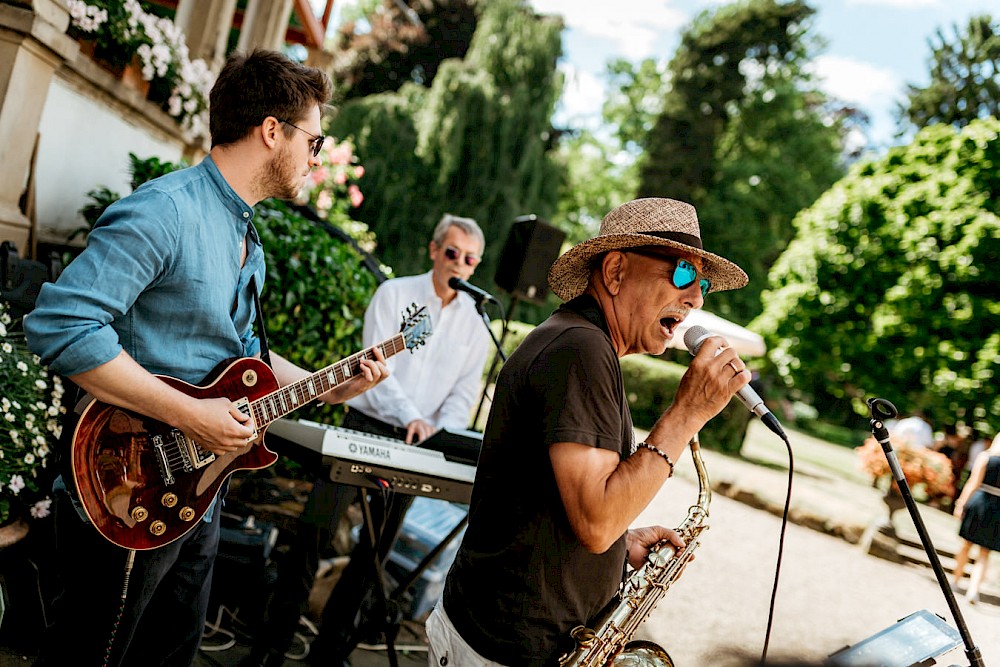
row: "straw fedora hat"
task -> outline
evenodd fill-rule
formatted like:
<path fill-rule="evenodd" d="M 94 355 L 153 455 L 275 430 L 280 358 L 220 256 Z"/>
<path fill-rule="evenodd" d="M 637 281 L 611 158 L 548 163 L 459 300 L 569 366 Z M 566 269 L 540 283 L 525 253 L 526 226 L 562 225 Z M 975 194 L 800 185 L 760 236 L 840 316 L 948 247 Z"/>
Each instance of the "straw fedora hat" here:
<path fill-rule="evenodd" d="M 548 283 L 553 292 L 566 302 L 583 293 L 588 285 L 594 258 L 609 251 L 641 246 L 661 246 L 674 249 L 702 258 L 702 272 L 711 282 L 711 292 L 741 288 L 747 284 L 748 278 L 745 272 L 734 263 L 703 249 L 695 207 L 684 202 L 665 198 L 641 198 L 622 204 L 611 211 L 603 218 L 598 235 L 571 248 L 554 262 L 548 273 Z"/>

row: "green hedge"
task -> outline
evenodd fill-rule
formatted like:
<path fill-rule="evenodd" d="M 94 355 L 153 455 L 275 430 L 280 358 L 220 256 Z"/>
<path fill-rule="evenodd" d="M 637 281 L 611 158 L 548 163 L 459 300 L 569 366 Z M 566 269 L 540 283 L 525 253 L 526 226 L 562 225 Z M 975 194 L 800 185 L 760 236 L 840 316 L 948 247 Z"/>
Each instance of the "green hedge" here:
<path fill-rule="evenodd" d="M 645 355 L 631 355 L 620 359 L 627 397 L 634 424 L 638 429 L 649 430 L 662 413 L 670 404 L 687 367 Z M 700 433 L 701 444 L 706 448 L 735 454 L 740 452 L 750 418 L 750 412 L 735 398 L 719 415 L 710 421 Z M 509 355 L 532 329 L 531 325 L 520 322 L 511 322 L 503 345 L 505 353 Z M 499 334 L 502 323 L 494 321 L 493 328 Z"/>

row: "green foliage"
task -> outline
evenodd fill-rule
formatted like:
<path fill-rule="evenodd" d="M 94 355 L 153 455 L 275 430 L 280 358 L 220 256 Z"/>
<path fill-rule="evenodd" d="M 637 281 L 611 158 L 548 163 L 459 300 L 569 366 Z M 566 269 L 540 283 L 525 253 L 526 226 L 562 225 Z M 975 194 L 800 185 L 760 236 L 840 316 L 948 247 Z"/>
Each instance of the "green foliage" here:
<path fill-rule="evenodd" d="M 918 129 L 937 123 L 943 123 L 961 127 L 975 119 L 1000 116 L 1000 24 L 996 23 L 987 15 L 971 17 L 964 32 L 953 26 L 954 38 L 948 39 L 939 28 L 935 38 L 927 41 L 932 52 L 930 66 L 930 83 L 925 87 L 909 85 L 907 102 L 899 106 L 898 113 L 902 125 L 908 124 Z"/>
<path fill-rule="evenodd" d="M 668 72 L 662 64 L 650 57 L 639 63 L 637 67 L 625 60 L 614 60 L 607 65 L 610 92 L 602 108 L 602 116 L 605 122 L 615 129 L 616 135 L 622 146 L 641 149 L 647 141 L 659 115 L 663 110 L 664 99 L 670 90 Z"/>
<path fill-rule="evenodd" d="M 843 174 L 838 164 L 839 142 L 837 131 L 810 109 L 806 97 L 790 83 L 782 83 L 749 95 L 738 116 L 731 119 L 716 145 L 717 171 L 703 203 L 698 207 L 703 233 L 711 247 L 737 263 L 747 272 L 750 282 L 746 288 L 711 295 L 710 302 L 713 312 L 739 323 L 746 323 L 761 312 L 760 294 L 767 287 L 767 272 L 794 236 L 795 230 L 791 223 L 797 213 L 810 205 Z"/>
<path fill-rule="evenodd" d="M 549 155 L 550 119 L 562 83 L 555 67 L 560 51 L 560 23 L 535 16 L 522 0 L 500 0 L 486 4 L 465 60 L 443 61 L 429 89 L 407 83 L 397 93 L 378 95 L 347 103 L 330 128 L 335 135 L 352 137 L 365 168 L 366 201 L 356 215 L 377 235 L 379 246 L 376 253 L 401 276 L 426 270 L 426 249 L 433 228 L 445 211 L 477 219 L 486 234 L 487 248 L 475 280 L 486 284 L 495 272 L 496 261 L 514 218 L 531 212 L 548 219 L 555 208 L 560 172 Z"/>
<path fill-rule="evenodd" d="M 649 431 L 672 401 L 686 368 L 684 365 L 668 362 L 646 355 L 630 355 L 620 359 L 627 399 L 634 424 L 638 428 Z M 733 400 L 720 415 L 710 421 L 701 432 L 700 439 L 705 448 L 737 454 L 741 449 L 751 415 L 737 400 Z M 511 322 L 504 344 L 505 353 L 510 355 L 534 327 L 522 322 Z M 494 330 L 499 335 L 500 323 L 494 322 Z"/>
<path fill-rule="evenodd" d="M 477 26 L 479 0 L 410 0 L 405 3 L 400 0 L 367 0 L 357 6 L 346 6 L 343 12 L 344 23 L 338 33 L 333 77 L 339 99 L 354 99 L 397 90 L 406 82 L 429 86 L 443 60 L 464 57 Z"/>
<path fill-rule="evenodd" d="M 792 80 L 802 76 L 801 63 L 806 59 L 806 28 L 814 10 L 801 0 L 785 3 L 774 0 L 744 0 L 701 13 L 681 36 L 681 43 L 669 64 L 671 87 L 663 103 L 663 110 L 646 142 L 647 154 L 639 190 L 641 196 L 669 196 L 696 203 L 704 200 L 703 193 L 713 180 L 717 142 L 730 118 L 738 111 L 749 90 L 753 90 L 763 78 Z"/>
<path fill-rule="evenodd" d="M 761 311 L 759 295 L 766 283 L 766 271 L 792 237 L 791 219 L 842 175 L 838 163 L 841 143 L 838 122 L 830 123 L 826 97 L 815 88 L 804 66 L 820 45 L 809 33 L 813 10 L 805 1 L 744 0 L 701 13 L 683 34 L 679 48 L 669 64 L 670 85 L 663 99 L 663 110 L 642 145 L 648 150 L 641 164 L 638 196 L 666 196 L 695 204 L 707 247 L 741 264 L 752 280 L 746 289 L 712 295 L 712 311 L 738 322 L 745 323 Z M 636 89 L 643 79 L 653 91 L 661 85 L 651 73 L 633 75 L 626 99 L 645 99 Z"/>
<path fill-rule="evenodd" d="M 262 303 L 271 348 L 294 363 L 308 369 L 318 369 L 344 358 L 362 349 L 362 330 L 364 313 L 377 285 L 377 278 L 362 265 L 360 256 L 350 247 L 291 210 L 286 203 L 271 199 L 257 205 L 255 221 L 267 258 L 267 277 Z M 341 409 L 323 404 L 304 409 L 297 417 L 314 419 L 339 424 Z"/>
<path fill-rule="evenodd" d="M 1000 120 L 973 121 L 960 131 L 942 124 L 924 129 L 910 146 L 893 149 L 882 159 L 854 166 L 852 172 L 795 219 L 797 235 L 771 271 L 764 313 L 752 326 L 768 340 L 770 359 L 787 385 L 829 419 L 838 409 L 852 402 L 859 415 L 864 412 L 863 398 L 885 396 L 905 413 L 922 412 L 936 425 L 964 422 L 990 433 L 1000 427 L 1000 387 L 995 376 L 1000 356 L 1000 306 L 993 269 L 1000 260 L 1000 193 Z"/>

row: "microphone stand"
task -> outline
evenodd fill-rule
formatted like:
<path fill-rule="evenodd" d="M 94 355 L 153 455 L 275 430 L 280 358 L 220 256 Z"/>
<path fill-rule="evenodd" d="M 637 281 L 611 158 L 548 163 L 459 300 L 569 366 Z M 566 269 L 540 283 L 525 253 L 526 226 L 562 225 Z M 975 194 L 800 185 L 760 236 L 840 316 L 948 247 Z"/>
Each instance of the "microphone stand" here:
<path fill-rule="evenodd" d="M 965 653 L 970 662 L 970 667 L 985 667 L 979 648 L 975 646 L 969 630 L 966 624 L 932 542 L 923 522 L 909 486 L 891 444 L 888 431 L 884 424 L 884 420 L 897 417 L 898 412 L 890 401 L 879 398 L 867 399 L 871 415 L 870 425 L 872 434 L 880 444 L 887 459 L 889 466 L 919 535 L 920 539 L 965 645 Z"/>
<path fill-rule="evenodd" d="M 478 407 L 472 421 L 471 427 L 474 431 L 487 396 L 487 390 L 500 357 L 506 363 L 507 357 L 502 348 L 502 341 L 506 336 L 508 324 L 507 316 L 502 305 L 499 301 L 495 301 L 500 309 L 504 324 L 502 333 L 502 337 L 498 339 L 492 330 L 488 316 L 484 312 L 483 300 L 476 299 L 476 306 L 477 312 L 479 312 L 493 341 L 497 351 L 489 370 Z M 512 313 L 516 304 L 516 299 L 511 306 L 510 312 Z"/>

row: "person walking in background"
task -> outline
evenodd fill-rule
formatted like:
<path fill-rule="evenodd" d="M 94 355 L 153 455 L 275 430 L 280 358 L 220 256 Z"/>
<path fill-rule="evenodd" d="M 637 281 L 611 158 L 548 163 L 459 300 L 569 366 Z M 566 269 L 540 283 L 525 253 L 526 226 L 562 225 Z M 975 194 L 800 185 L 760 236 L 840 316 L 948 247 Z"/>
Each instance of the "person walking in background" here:
<path fill-rule="evenodd" d="M 966 594 L 966 599 L 973 603 L 979 601 L 979 590 L 986 573 L 990 552 L 1000 550 L 1000 446 L 995 436 L 992 446 L 977 457 L 973 465 L 972 472 L 955 505 L 954 515 L 961 519 L 959 534 L 964 541 L 955 557 L 956 563 L 954 571 L 953 588 L 957 588 L 962 578 L 972 545 L 976 544 L 979 548 Z"/>

